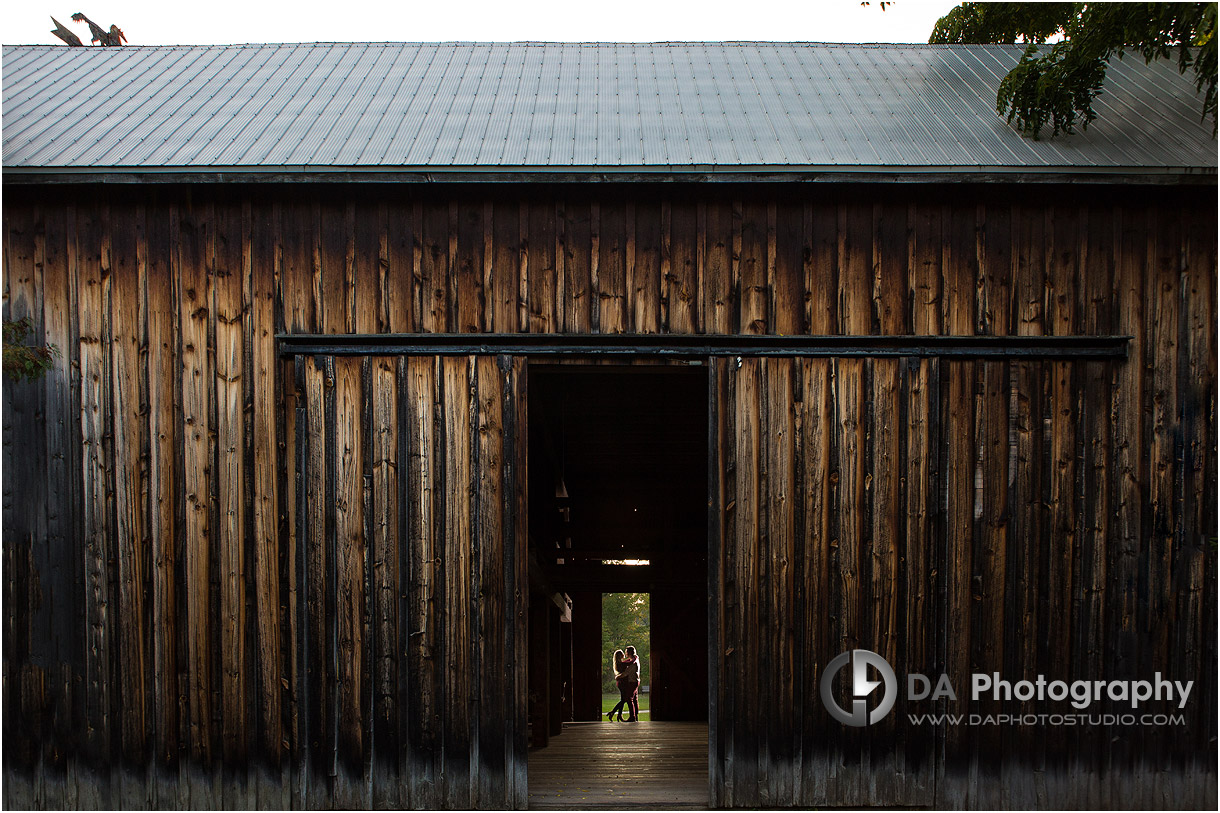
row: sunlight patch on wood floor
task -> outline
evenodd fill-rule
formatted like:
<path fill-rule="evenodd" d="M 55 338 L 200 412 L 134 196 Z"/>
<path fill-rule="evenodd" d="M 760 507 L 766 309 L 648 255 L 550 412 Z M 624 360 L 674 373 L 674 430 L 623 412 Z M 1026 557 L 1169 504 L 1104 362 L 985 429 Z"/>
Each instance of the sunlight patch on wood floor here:
<path fill-rule="evenodd" d="M 551 738 L 549 746 L 529 753 L 529 805 L 531 809 L 582 809 L 638 808 L 655 809 L 706 809 L 708 800 L 708 726 L 704 723 L 642 721 L 634 724 L 602 722 L 566 723 L 560 736 Z"/>

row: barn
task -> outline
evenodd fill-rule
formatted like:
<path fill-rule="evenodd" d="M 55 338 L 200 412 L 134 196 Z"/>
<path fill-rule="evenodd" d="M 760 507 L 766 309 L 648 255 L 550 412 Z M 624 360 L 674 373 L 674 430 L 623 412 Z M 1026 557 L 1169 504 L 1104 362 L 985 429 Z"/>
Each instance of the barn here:
<path fill-rule="evenodd" d="M 652 720 L 633 730 L 635 740 L 694 729 L 707 759 L 692 770 L 706 807 L 1215 807 L 1217 803 L 1216 141 L 1190 80 L 1167 63 L 1115 60 L 1087 131 L 1034 141 L 995 114 L 996 89 L 1020 47 L 774 43 L 323 43 L 100 48 L 6 46 L 3 51 L 3 311 L 58 354 L 42 379 L 3 381 L 4 806 L 9 807 L 524 808 L 536 803 L 537 759 L 579 747 L 575 731 L 600 715 L 601 593 L 627 589 L 652 595 Z"/>

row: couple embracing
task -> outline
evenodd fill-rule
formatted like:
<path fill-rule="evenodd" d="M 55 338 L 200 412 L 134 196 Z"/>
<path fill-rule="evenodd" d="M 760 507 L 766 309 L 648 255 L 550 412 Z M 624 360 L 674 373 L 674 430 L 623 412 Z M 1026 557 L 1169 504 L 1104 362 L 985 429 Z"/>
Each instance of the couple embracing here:
<path fill-rule="evenodd" d="M 629 716 L 626 722 L 638 722 L 639 711 L 638 704 L 638 695 L 642 671 L 640 661 L 634 646 L 626 646 L 626 652 L 617 649 L 613 654 L 615 680 L 620 692 L 620 701 L 608 714 L 608 719 L 613 719 L 616 713 L 622 722 L 622 710 L 626 705 Z"/>

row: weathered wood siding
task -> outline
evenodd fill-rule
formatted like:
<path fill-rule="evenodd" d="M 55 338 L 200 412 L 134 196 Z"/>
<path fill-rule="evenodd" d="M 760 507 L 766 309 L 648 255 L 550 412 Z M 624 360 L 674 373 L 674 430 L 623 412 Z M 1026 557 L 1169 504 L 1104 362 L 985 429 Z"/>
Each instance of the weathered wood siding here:
<path fill-rule="evenodd" d="M 1124 497 L 1121 473 L 1149 463 L 1150 444 L 1131 446 L 1141 431 L 1108 417 L 1117 407 L 1123 363 L 976 362 L 929 359 L 753 359 L 715 362 L 713 384 L 723 409 L 717 419 L 721 480 L 719 513 L 720 683 L 712 748 L 721 773 L 717 803 L 728 806 L 945 806 L 1038 808 L 1063 804 L 1152 807 L 1188 805 L 1214 791 L 1212 723 L 1195 715 L 1214 708 L 1213 647 L 1205 620 L 1214 600 L 1206 595 L 1207 534 L 1178 540 L 1172 555 L 1154 538 L 1108 536 L 1104 528 L 1138 525 L 1142 503 Z M 1019 680 L 1150 679 L 1156 671 L 1196 681 L 1182 726 L 937 725 L 911 722 L 908 715 L 1079 713 L 1065 704 L 969 699 L 973 671 Z M 891 716 L 864 730 L 841 725 L 826 713 L 818 692 L 822 668 L 839 653 L 858 648 L 873 650 L 893 666 L 902 684 Z M 905 676 L 911 672 L 952 678 L 958 700 L 907 702 Z M 1173 609 L 1140 598 L 1139 583 L 1151 585 L 1166 556 L 1177 558 L 1182 590 L 1173 592 Z M 1092 715 L 1132 713 L 1129 703 L 1106 701 L 1089 708 Z M 1089 383 L 1061 397 L 1055 387 L 1069 370 Z M 1147 705 L 1157 713 L 1179 712 L 1175 702 Z M 1173 780 L 1173 763 L 1197 784 Z M 1136 462 L 1118 468 L 1105 462 L 1116 455 Z"/>
<path fill-rule="evenodd" d="M 505 680 L 499 647 L 522 644 L 523 594 L 503 568 L 524 534 L 522 494 L 507 444 L 520 456 L 525 390 L 520 361 L 277 358 L 275 333 L 552 332 L 1073 335 L 1131 334 L 1127 361 L 759 360 L 717 364 L 713 402 L 720 656 L 714 657 L 712 785 L 721 804 L 1215 804 L 1216 651 L 1216 190 L 1090 187 L 712 186 L 25 186 L 7 183 L 4 208 L 5 316 L 28 317 L 61 357 L 42 383 L 4 386 L 5 802 L 13 806 L 521 804 L 524 787 L 524 696 Z M 896 742 L 826 729 L 816 696 L 817 666 L 848 645 L 876 649 L 902 667 L 964 674 L 979 667 L 1113 678 L 1162 672 L 1197 681 L 1187 729 L 1138 730 L 1104 741 L 1088 730 L 1070 732 L 1077 780 L 1059 782 L 1060 741 L 1021 730 L 895 730 Z M 1128 774 L 1150 790 L 1129 794 Z M 1025 769 L 1043 778 L 1024 791 Z"/>
<path fill-rule="evenodd" d="M 513 652 L 524 631 L 524 610 L 514 596 L 524 581 L 524 551 L 516 494 L 517 390 L 522 363 L 509 358 L 297 358 L 299 471 L 296 498 L 306 564 L 295 574 L 301 627 L 294 711 L 299 714 L 309 777 L 332 777 L 333 804 L 345 807 L 469 808 L 521 806 L 526 796 L 520 773 L 525 757 L 525 735 L 511 700 L 524 694 L 524 663 Z"/>

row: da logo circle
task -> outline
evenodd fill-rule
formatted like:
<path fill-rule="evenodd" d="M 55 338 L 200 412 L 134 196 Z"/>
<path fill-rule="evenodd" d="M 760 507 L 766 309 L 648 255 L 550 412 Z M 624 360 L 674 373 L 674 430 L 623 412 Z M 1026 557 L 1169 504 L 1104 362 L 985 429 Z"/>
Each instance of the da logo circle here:
<path fill-rule="evenodd" d="M 820 682 L 820 692 L 823 703 L 832 717 L 842 723 L 854 727 L 861 727 L 879 722 L 890 712 L 895 703 L 897 691 L 897 680 L 893 670 L 883 657 L 869 650 L 857 649 L 840 654 L 827 664 Z M 844 667 L 849 667 L 848 674 L 850 680 L 851 710 L 847 711 L 838 705 L 834 696 L 834 681 L 839 672 L 843 671 Z M 881 701 L 872 711 L 868 712 L 868 699 L 879 686 L 883 686 Z M 868 676 L 869 666 L 879 674 L 881 680 L 870 680 Z"/>

